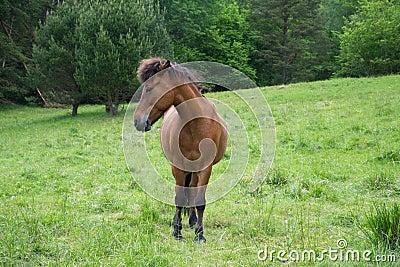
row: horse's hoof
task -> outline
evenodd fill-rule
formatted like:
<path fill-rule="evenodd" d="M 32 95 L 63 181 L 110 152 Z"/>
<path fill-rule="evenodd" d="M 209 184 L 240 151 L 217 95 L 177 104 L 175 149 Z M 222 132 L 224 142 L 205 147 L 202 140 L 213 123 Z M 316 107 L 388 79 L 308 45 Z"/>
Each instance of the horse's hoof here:
<path fill-rule="evenodd" d="M 179 241 L 183 239 L 182 234 L 178 232 L 174 232 L 173 235 L 175 239 L 175 240 Z"/>
<path fill-rule="evenodd" d="M 194 242 L 199 243 L 206 243 L 206 240 L 204 236 L 202 235 L 196 235 L 194 239 Z"/>
<path fill-rule="evenodd" d="M 175 234 L 173 235 L 175 239 L 175 240 L 180 241 L 183 239 L 182 235 L 180 234 Z"/>

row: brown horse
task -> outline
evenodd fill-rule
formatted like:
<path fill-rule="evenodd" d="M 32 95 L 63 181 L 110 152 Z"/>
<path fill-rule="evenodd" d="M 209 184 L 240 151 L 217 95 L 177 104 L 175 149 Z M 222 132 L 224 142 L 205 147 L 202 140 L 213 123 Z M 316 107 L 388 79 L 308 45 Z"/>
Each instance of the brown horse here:
<path fill-rule="evenodd" d="M 226 149 L 228 134 L 225 121 L 219 116 L 213 103 L 201 95 L 200 91 L 203 87 L 196 82 L 196 77 L 184 67 L 164 59 L 153 58 L 142 61 L 138 69 L 138 78 L 143 84 L 143 89 L 140 101 L 137 106 L 134 115 L 135 128 L 140 131 L 149 131 L 154 123 L 164 114 L 164 119 L 161 128 L 161 142 L 164 153 L 171 163 L 172 167 L 172 173 L 176 181 L 175 190 L 175 199 L 176 211 L 173 222 L 174 230 L 173 235 L 177 240 L 181 240 L 182 218 L 182 207 L 189 207 L 189 224 L 192 229 L 196 224 L 194 241 L 202 242 L 206 240 L 203 235 L 203 216 L 206 204 L 205 194 L 211 173 L 213 165 L 220 161 Z"/>

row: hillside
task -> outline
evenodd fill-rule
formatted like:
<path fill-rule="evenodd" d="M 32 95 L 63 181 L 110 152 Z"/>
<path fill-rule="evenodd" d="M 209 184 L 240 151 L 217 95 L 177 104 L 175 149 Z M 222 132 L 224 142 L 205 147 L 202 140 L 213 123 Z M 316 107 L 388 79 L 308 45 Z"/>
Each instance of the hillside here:
<path fill-rule="evenodd" d="M 112 117 L 104 113 L 104 106 L 83 106 L 78 117 L 72 118 L 69 110 L 5 105 L 0 105 L 0 185 L 0 265 L 57 266 L 73 265 L 106 266 L 252 266 L 271 264 L 269 257 L 263 262 L 258 259 L 260 251 L 285 250 L 287 258 L 290 251 L 312 250 L 319 254 L 330 248 L 345 252 L 349 249 L 363 252 L 371 249 L 373 257 L 379 255 L 395 255 L 400 261 L 399 248 L 392 251 L 378 250 L 366 233 L 372 233 L 367 225 L 369 217 L 374 214 L 373 206 L 400 204 L 400 76 L 388 76 L 376 78 L 344 79 L 261 88 L 271 108 L 276 126 L 276 151 L 273 166 L 264 184 L 254 194 L 248 191 L 244 180 L 221 200 L 207 206 L 205 214 L 205 234 L 208 240 L 205 245 L 192 244 L 193 232 L 184 220 L 183 241 L 178 243 L 171 236 L 174 207 L 159 202 L 150 197 L 138 186 L 126 168 L 121 141 L 123 115 Z M 331 260 L 326 256 L 322 261 L 297 260 L 299 266 L 355 266 L 368 266 L 367 261 Z M 233 92 L 220 92 L 206 95 L 224 102 Z M 340 247 L 343 239 L 348 245 Z M 155 129 L 152 133 L 156 138 L 158 133 Z M 396 264 L 387 260 L 386 265 Z M 250 160 L 250 169 L 255 167 Z M 256 139 L 250 145 L 258 144 Z"/>

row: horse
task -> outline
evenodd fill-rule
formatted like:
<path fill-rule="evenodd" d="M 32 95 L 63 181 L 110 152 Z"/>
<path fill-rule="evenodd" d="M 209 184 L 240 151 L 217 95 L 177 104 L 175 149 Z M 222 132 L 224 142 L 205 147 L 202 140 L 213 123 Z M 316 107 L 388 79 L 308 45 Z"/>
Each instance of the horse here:
<path fill-rule="evenodd" d="M 225 153 L 228 137 L 228 132 L 226 123 L 218 113 L 214 104 L 202 95 L 201 91 L 205 87 L 197 82 L 197 77 L 187 69 L 176 63 L 162 58 L 152 58 L 141 61 L 137 74 L 139 80 L 142 84 L 142 94 L 134 113 L 134 126 L 139 131 L 149 131 L 154 123 L 164 116 L 160 131 L 160 140 L 164 154 L 171 163 L 172 173 L 175 179 L 175 205 L 176 209 L 173 221 L 173 235 L 177 241 L 182 239 L 182 208 L 189 208 L 189 226 L 193 229 L 196 225 L 194 241 L 202 243 L 207 241 L 204 236 L 203 216 L 206 205 L 205 194 L 212 170 L 213 165 L 219 162 Z"/>

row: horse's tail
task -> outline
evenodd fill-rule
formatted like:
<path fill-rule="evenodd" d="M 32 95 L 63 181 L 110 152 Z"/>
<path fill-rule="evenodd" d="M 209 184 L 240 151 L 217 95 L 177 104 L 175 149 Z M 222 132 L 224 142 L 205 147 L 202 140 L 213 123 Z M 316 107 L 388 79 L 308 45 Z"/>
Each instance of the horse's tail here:
<path fill-rule="evenodd" d="M 186 176 L 185 181 L 185 187 L 187 187 L 185 191 L 185 196 L 187 201 L 186 201 L 189 205 L 189 188 L 188 188 L 190 184 L 192 176 L 192 173 L 188 173 Z M 184 207 L 184 214 L 188 216 L 189 216 L 189 209 L 186 205 L 186 207 Z"/>
<path fill-rule="evenodd" d="M 192 173 L 188 173 L 186 176 L 185 183 L 185 187 L 189 187 L 191 181 L 192 175 Z"/>

